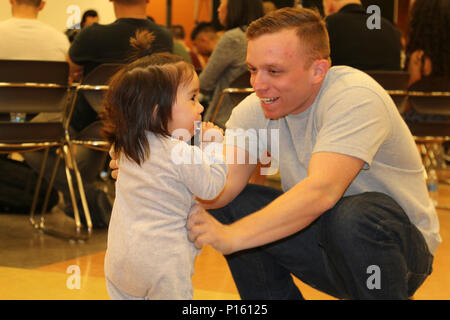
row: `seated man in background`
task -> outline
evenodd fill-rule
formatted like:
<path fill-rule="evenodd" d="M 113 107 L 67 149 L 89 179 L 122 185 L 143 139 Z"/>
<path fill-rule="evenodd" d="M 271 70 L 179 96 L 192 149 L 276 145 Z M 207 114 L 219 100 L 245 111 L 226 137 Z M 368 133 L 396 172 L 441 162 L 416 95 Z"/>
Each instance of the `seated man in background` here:
<path fill-rule="evenodd" d="M 220 37 L 219 36 L 216 29 L 212 23 L 204 22 L 199 22 L 195 27 L 191 33 L 191 37 L 192 43 L 197 54 L 198 62 L 199 65 L 196 65 L 194 57 L 193 59 L 194 65 L 196 68 L 196 70 L 202 70 L 206 64 L 214 49 Z"/>
<path fill-rule="evenodd" d="M 71 45 L 67 55 L 67 59 L 71 68 L 71 74 L 77 76 L 85 76 L 97 66 L 103 63 L 125 63 L 129 61 L 131 52 L 130 38 L 135 36 L 137 29 L 146 29 L 154 33 L 155 39 L 148 53 L 164 51 L 173 52 L 173 39 L 169 30 L 149 20 L 146 15 L 146 6 L 149 0 L 112 0 L 117 21 L 107 25 L 94 24 L 81 30 Z M 82 147 L 77 147 L 76 158 L 85 188 L 88 204 L 90 208 L 94 227 L 104 227 L 108 224 L 111 205 L 99 176 L 105 165 L 107 153 Z M 89 104 L 83 96 L 79 94 L 70 125 L 75 134 L 79 132 L 98 119 L 97 113 Z M 61 162 L 55 181 L 55 188 L 63 192 L 64 198 L 70 200 L 64 171 L 64 167 Z M 24 157 L 29 165 L 38 170 L 42 161 L 43 153 L 26 153 Z M 67 205 L 65 209 L 66 214 L 72 215 L 72 208 L 69 201 L 65 201 Z M 53 162 L 50 158 L 45 175 L 47 179 L 50 175 L 50 169 Z"/>
<path fill-rule="evenodd" d="M 323 5 L 326 18 L 326 22 L 330 40 L 332 65 L 347 65 L 362 70 L 401 70 L 401 32 L 385 18 L 380 17 L 380 29 L 368 29 L 367 22 L 370 16 L 365 10 L 359 0 L 323 0 Z"/>
<path fill-rule="evenodd" d="M 10 0 L 12 12 L 12 18 L 0 22 L 0 59 L 35 60 L 58 61 L 65 61 L 67 51 L 70 45 L 68 40 L 63 33 L 38 20 L 38 15 L 45 5 L 45 1 L 37 0 Z"/>
<path fill-rule="evenodd" d="M 151 50 L 148 54 L 156 52 L 173 52 L 173 38 L 171 32 L 166 28 L 154 22 L 147 18 L 146 9 L 149 0 L 112 0 L 116 19 L 113 23 L 107 25 L 95 24 L 83 29 L 76 38 L 70 47 L 67 58 L 71 67 L 71 72 L 75 79 L 80 75 L 85 76 L 96 67 L 103 63 L 124 63 L 129 62 L 131 50 L 130 42 L 130 38 L 135 36 L 136 30 L 141 29 L 149 30 L 155 37 Z M 88 125 L 97 119 L 97 114 L 84 99 L 79 99 L 80 103 L 75 108 L 71 124 L 75 130 L 80 131 Z"/>
<path fill-rule="evenodd" d="M 80 31 L 82 29 L 91 25 L 95 23 L 99 23 L 99 18 L 98 14 L 96 10 L 88 10 L 84 12 L 80 23 L 77 24 L 68 29 L 65 33 L 67 36 L 70 42 L 74 42 L 73 41 Z"/>
<path fill-rule="evenodd" d="M 188 62 L 192 64 L 192 54 L 194 54 L 186 43 L 185 40 L 185 34 L 184 27 L 181 25 L 174 25 L 170 27 L 170 29 L 172 33 L 174 42 L 173 53 L 182 57 Z"/>

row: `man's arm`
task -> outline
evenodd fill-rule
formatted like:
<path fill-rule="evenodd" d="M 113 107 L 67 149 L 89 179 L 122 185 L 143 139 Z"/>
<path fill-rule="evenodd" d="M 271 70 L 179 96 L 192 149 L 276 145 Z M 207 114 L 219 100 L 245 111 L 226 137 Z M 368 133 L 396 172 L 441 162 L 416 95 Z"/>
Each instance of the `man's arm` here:
<path fill-rule="evenodd" d="M 234 155 L 234 159 L 227 164 L 228 170 L 227 178 L 225 186 L 219 196 L 212 200 L 205 200 L 197 199 L 201 204 L 204 209 L 211 209 L 223 207 L 233 200 L 246 186 L 250 177 L 257 166 L 256 164 L 249 164 L 249 155 L 247 151 L 237 148 L 238 147 L 224 145 L 224 159 L 226 159 L 226 153 Z M 118 154 L 114 152 L 114 148 L 112 146 L 109 152 L 111 159 L 109 166 L 113 169 L 111 174 L 112 178 L 117 179 L 119 172 L 119 167 L 117 163 Z M 240 152 L 244 152 L 245 156 L 245 164 L 237 164 L 238 154 Z"/>
<path fill-rule="evenodd" d="M 364 165 L 364 161 L 350 156 L 340 154 L 321 152 L 312 155 L 308 170 L 308 177 L 286 192 L 264 208 L 230 225 L 222 225 L 205 211 L 198 207 L 188 220 L 187 227 L 189 231 L 189 239 L 194 242 L 198 249 L 205 244 L 210 244 L 225 255 L 238 251 L 263 245 L 290 236 L 306 227 L 326 211 L 332 208 L 343 195 L 345 191 Z"/>
<path fill-rule="evenodd" d="M 83 66 L 81 66 L 77 64 L 72 61 L 69 55 L 69 53 L 67 53 L 66 56 L 66 60 L 69 64 L 69 70 L 70 78 L 74 81 L 79 81 L 82 77 L 83 70 Z"/>
<path fill-rule="evenodd" d="M 226 159 L 226 153 L 234 155 L 234 159 L 228 159 L 233 161 L 227 161 L 228 173 L 226 183 L 224 188 L 216 199 L 207 201 L 198 199 L 200 202 L 202 207 L 206 209 L 212 209 L 224 207 L 229 203 L 244 189 L 257 165 L 255 164 L 249 164 L 249 155 L 247 151 L 233 146 L 224 145 L 224 159 Z M 238 159 L 237 156 L 239 152 L 245 152 L 245 164 L 236 164 Z"/>

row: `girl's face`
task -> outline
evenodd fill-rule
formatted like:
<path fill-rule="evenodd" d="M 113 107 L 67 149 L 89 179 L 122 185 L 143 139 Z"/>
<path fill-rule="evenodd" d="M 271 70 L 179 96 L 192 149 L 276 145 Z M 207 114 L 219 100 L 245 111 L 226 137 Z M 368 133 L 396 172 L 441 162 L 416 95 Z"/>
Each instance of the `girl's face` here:
<path fill-rule="evenodd" d="M 168 130 L 171 135 L 175 129 L 186 129 L 193 137 L 195 130 L 195 121 L 202 121 L 201 113 L 205 110 L 198 100 L 199 88 L 199 78 L 195 72 L 192 80 L 179 86 L 175 103 L 172 108 L 172 114 L 171 118 L 168 122 Z"/>

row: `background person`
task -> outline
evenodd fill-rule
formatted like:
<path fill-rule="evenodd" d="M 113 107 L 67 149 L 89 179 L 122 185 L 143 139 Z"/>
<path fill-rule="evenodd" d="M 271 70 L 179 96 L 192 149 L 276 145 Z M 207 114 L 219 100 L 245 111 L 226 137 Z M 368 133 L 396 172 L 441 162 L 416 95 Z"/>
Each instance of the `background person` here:
<path fill-rule="evenodd" d="M 330 40 L 331 58 L 332 65 L 347 65 L 362 70 L 401 70 L 401 54 L 402 50 L 401 39 L 401 33 L 396 27 L 385 18 L 380 16 L 380 29 L 368 29 L 367 22 L 370 16 L 366 11 L 359 0 L 324 0 L 323 5 L 326 18 L 326 22 Z"/>
<path fill-rule="evenodd" d="M 99 17 L 97 11 L 91 9 L 84 12 L 81 21 L 79 25 L 76 25 L 66 31 L 65 33 L 69 39 L 70 42 L 74 42 L 73 41 L 78 33 L 79 33 L 80 29 L 84 28 L 92 24 L 100 22 L 99 21 Z"/>
<path fill-rule="evenodd" d="M 10 0 L 12 16 L 11 18 L 0 22 L 0 59 L 33 60 L 62 61 L 66 61 L 66 53 L 69 47 L 69 42 L 66 37 L 62 33 L 50 26 L 38 20 L 39 13 L 44 9 L 46 2 L 39 0 Z"/>
<path fill-rule="evenodd" d="M 219 22 L 225 27 L 225 30 L 200 76 L 200 87 L 202 94 L 212 96 L 205 114 L 205 120 L 210 121 L 214 108 L 217 104 L 222 91 L 247 70 L 245 59 L 247 44 L 245 36 L 245 32 L 249 24 L 253 21 L 264 15 L 264 13 L 261 0 L 222 0 L 218 9 Z M 225 128 L 225 123 L 229 116 L 234 105 L 229 99 L 224 99 L 221 107 L 214 122 L 221 127 Z"/>

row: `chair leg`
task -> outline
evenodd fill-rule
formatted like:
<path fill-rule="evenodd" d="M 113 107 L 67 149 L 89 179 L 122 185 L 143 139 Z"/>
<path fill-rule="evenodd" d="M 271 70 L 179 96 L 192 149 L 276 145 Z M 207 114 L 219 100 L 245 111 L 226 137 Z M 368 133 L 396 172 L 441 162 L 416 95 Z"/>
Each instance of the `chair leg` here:
<path fill-rule="evenodd" d="M 70 153 L 69 148 L 67 145 L 62 146 L 65 162 L 65 168 L 69 191 L 73 207 L 75 221 L 77 233 L 79 233 L 81 229 L 81 222 L 77 203 L 73 184 L 72 176 L 70 170 L 71 167 L 72 169 L 72 163 L 73 163 L 71 158 L 72 154 Z"/>
<path fill-rule="evenodd" d="M 60 148 L 65 161 L 65 170 L 69 192 L 72 204 L 74 215 L 76 231 L 75 235 L 53 229 L 46 228 L 44 224 L 44 219 L 43 215 L 45 211 L 42 211 L 41 218 L 41 222 L 39 226 L 39 229 L 46 233 L 59 237 L 77 240 L 88 240 L 91 235 L 92 229 L 92 223 L 90 217 L 89 212 L 85 213 L 86 220 L 88 225 L 88 235 L 81 234 L 82 227 L 79 210 L 77 203 L 71 170 L 77 169 L 75 161 L 68 145 L 62 145 Z M 59 165 L 60 157 L 58 157 L 54 167 L 44 203 L 43 209 L 46 209 L 51 191 Z M 84 193 L 79 195 L 84 202 L 82 206 L 87 208 L 87 202 Z M 77 177 L 77 181 L 81 182 L 81 175 L 79 180 Z"/>
<path fill-rule="evenodd" d="M 57 156 L 56 159 L 49 183 L 48 189 L 45 197 L 41 213 L 42 217 L 47 210 L 48 204 L 55 179 L 58 169 L 61 157 Z"/>
<path fill-rule="evenodd" d="M 35 190 L 31 207 L 30 212 L 30 221 L 33 226 L 36 227 L 35 216 L 35 212 L 37 205 L 39 193 L 40 193 L 41 185 L 48 157 L 49 149 L 50 148 L 46 148 L 45 151 L 43 160 L 41 166 Z"/>
<path fill-rule="evenodd" d="M 81 200 L 84 215 L 87 226 L 87 230 L 89 235 L 91 234 L 93 227 L 90 213 L 87 201 L 83 183 L 81 175 L 78 169 L 77 163 L 71 151 L 70 146 L 66 144 L 63 147 L 66 157 L 65 156 L 66 162 L 70 162 L 69 166 L 66 165 L 66 170 L 68 170 L 68 167 L 71 167 L 75 174 L 75 177 L 77 181 L 79 195 Z M 78 207 L 77 205 L 78 218 L 79 220 L 79 214 Z M 73 183 L 72 186 L 73 189 Z"/>
<path fill-rule="evenodd" d="M 88 205 L 84 188 L 84 186 L 81 175 L 78 169 L 78 166 L 75 160 L 72 161 L 72 166 L 75 173 L 75 176 L 77 180 L 77 183 L 82 204 L 84 214 L 87 226 L 88 231 L 89 233 L 91 232 L 93 227 L 90 212 Z M 68 147 L 69 152 L 70 152 L 70 148 Z M 70 158 L 73 159 L 73 157 Z"/>

